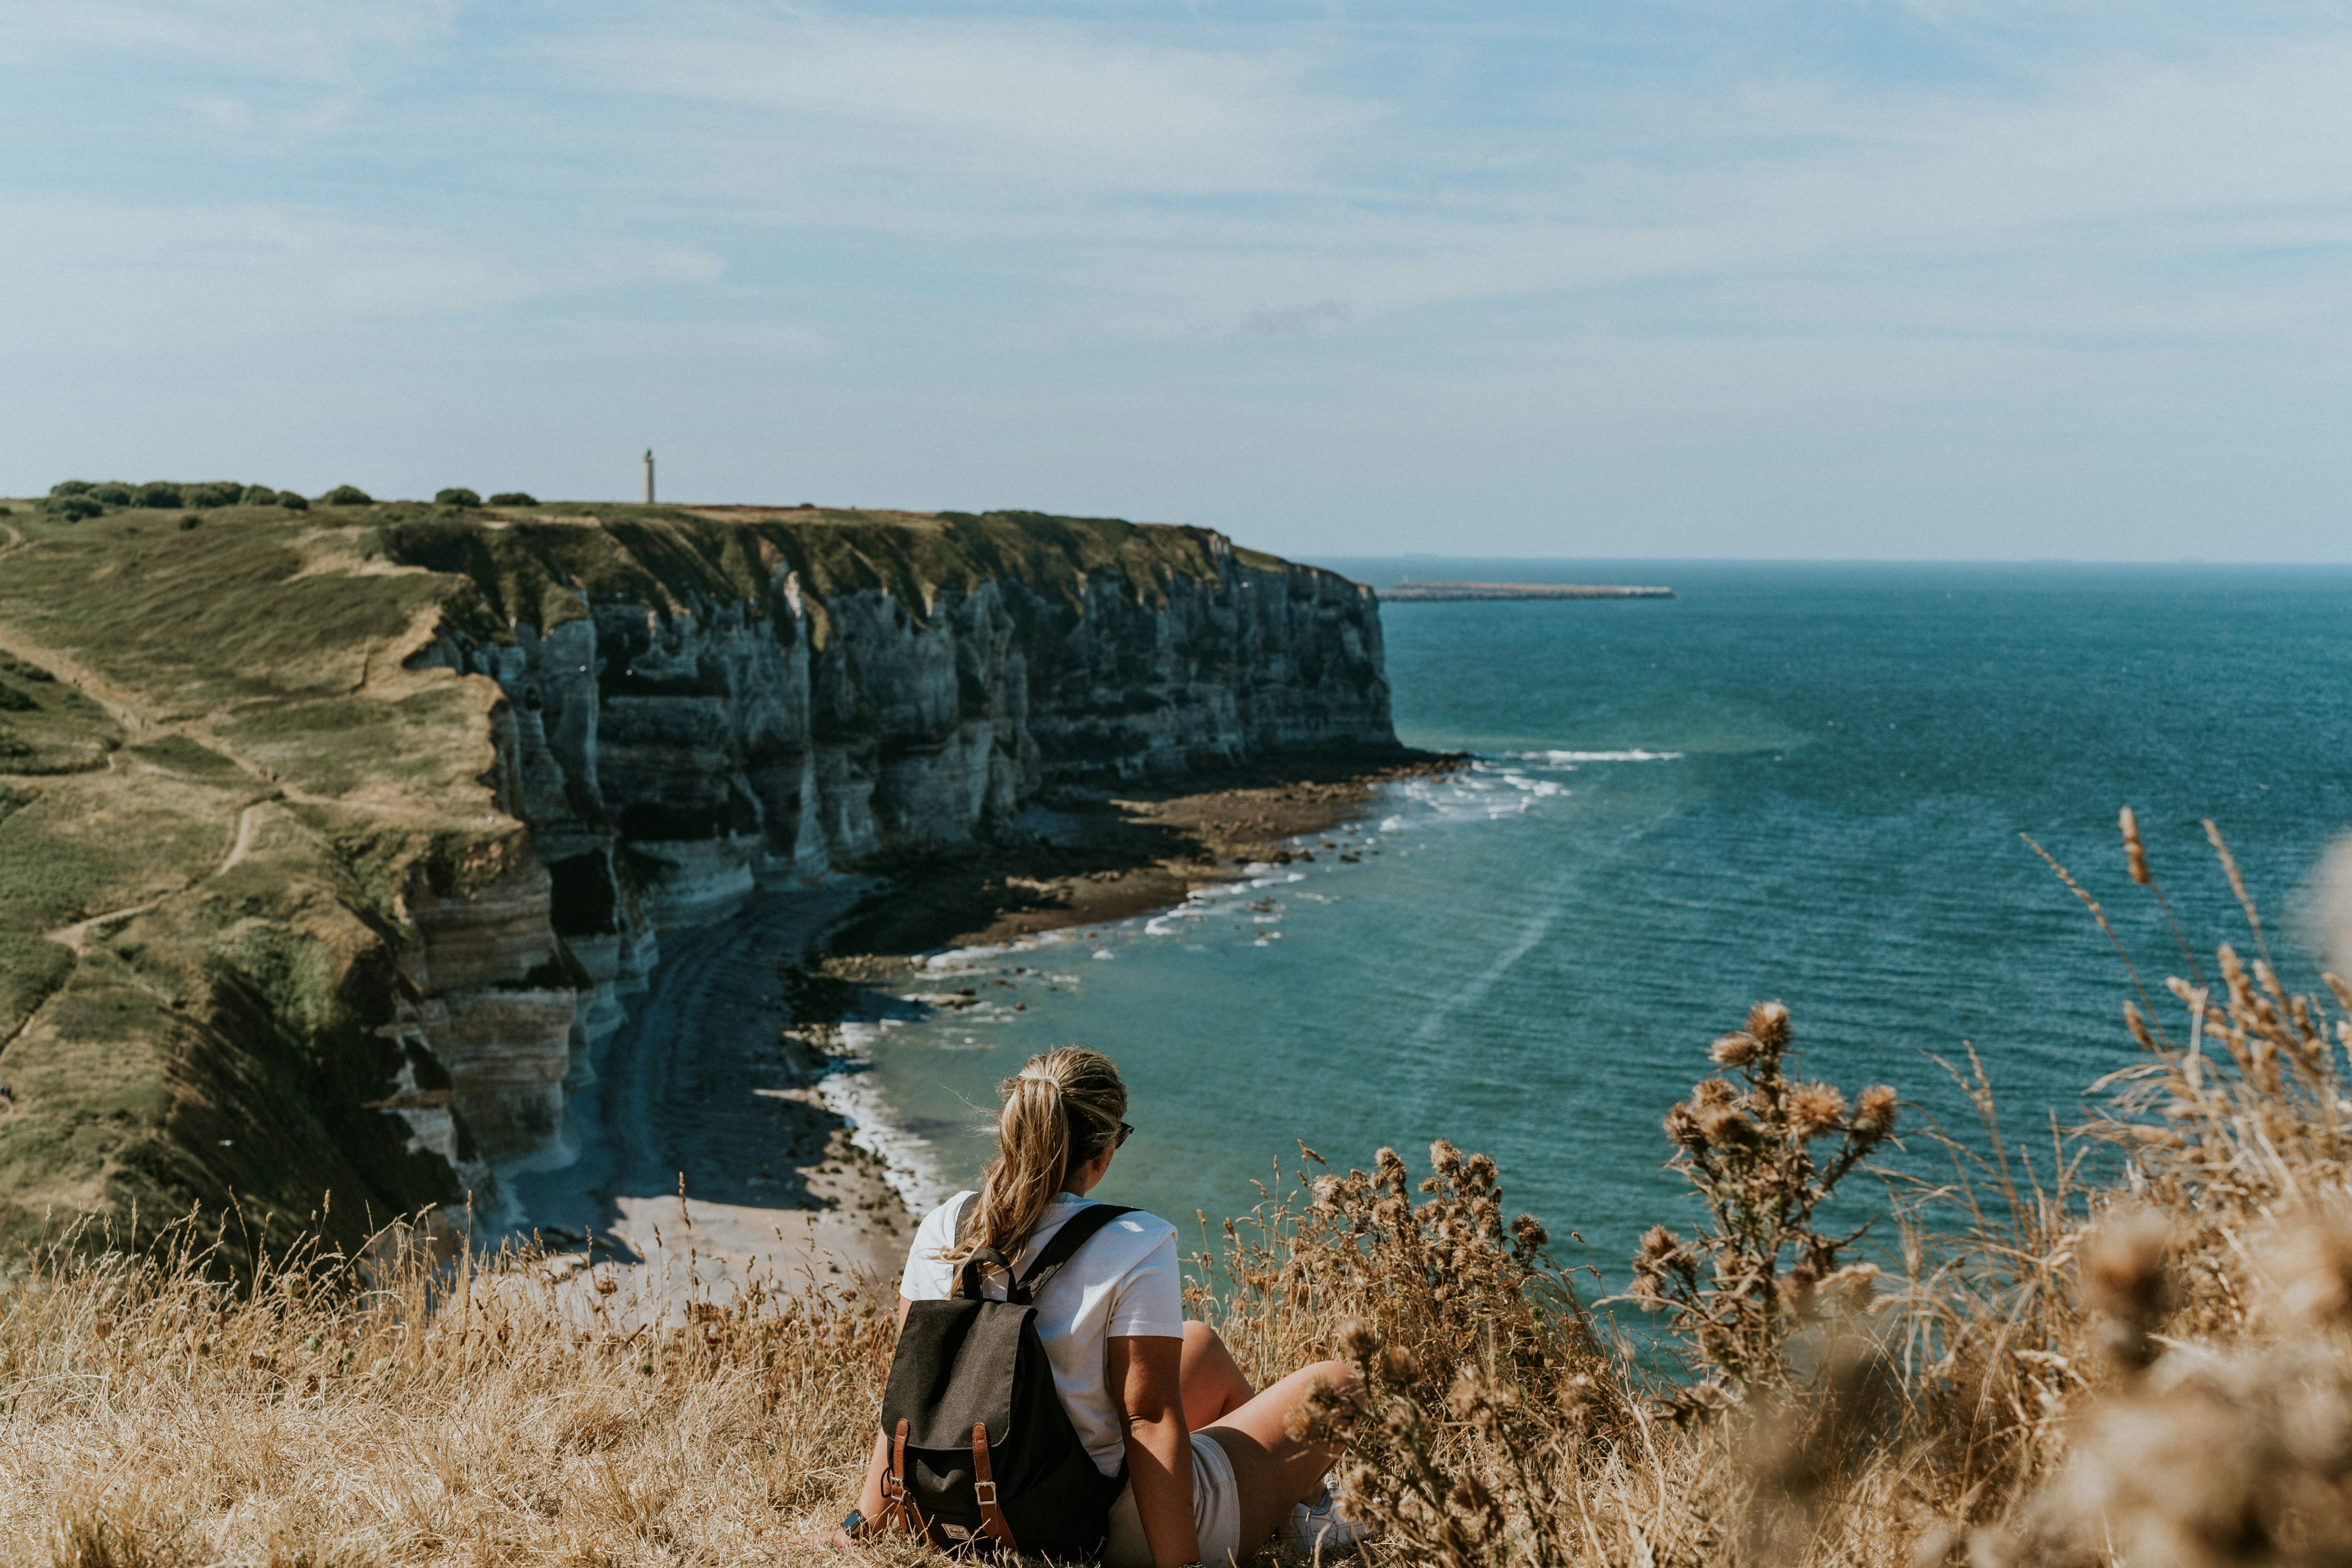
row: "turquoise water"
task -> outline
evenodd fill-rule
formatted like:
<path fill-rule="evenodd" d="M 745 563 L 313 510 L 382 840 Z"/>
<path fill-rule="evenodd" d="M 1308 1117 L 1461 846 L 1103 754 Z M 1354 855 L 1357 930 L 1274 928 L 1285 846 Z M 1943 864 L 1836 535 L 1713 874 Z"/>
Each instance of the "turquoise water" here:
<path fill-rule="evenodd" d="M 2105 940 L 2017 835 L 2029 831 L 2091 884 L 2147 966 L 2168 972 L 2162 923 L 2122 876 L 2114 816 L 2128 801 L 2191 931 L 2243 941 L 2197 820 L 2218 817 L 2279 926 L 2317 854 L 2352 815 L 2352 571 L 2294 569 L 1444 562 L 1329 561 L 1354 577 L 1671 583 L 1679 597 L 1658 602 L 1389 605 L 1382 610 L 1400 738 L 1476 753 L 1475 770 L 1449 784 L 1401 788 L 1316 857 L 1166 917 L 1078 933 L 1033 951 L 945 959 L 936 989 L 973 986 L 982 1005 L 882 1028 L 867 1086 L 914 1139 L 925 1183 L 952 1189 L 983 1161 L 993 1084 L 1033 1051 L 1082 1040 L 1116 1056 L 1131 1084 L 1136 1133 L 1102 1194 L 1183 1220 L 1247 1208 L 1276 1160 L 1295 1167 L 1301 1138 L 1343 1168 L 1391 1142 L 1414 1158 L 1439 1134 L 1497 1158 L 1511 1201 L 1590 1244 L 1564 1251 L 1616 1275 L 1642 1227 L 1686 1215 L 1658 1127 L 1664 1110 L 1706 1072 L 1705 1046 L 1761 996 L 1790 1005 L 1807 1071 L 1848 1088 L 1886 1080 L 1948 1122 L 1964 1108 L 1927 1055 L 1979 1047 L 2018 1137 L 2080 1115 L 2082 1089 L 2131 1055 L 2117 1020 L 2127 984 Z M 2273 933 L 2284 965 L 2309 981 L 2290 934 Z"/>

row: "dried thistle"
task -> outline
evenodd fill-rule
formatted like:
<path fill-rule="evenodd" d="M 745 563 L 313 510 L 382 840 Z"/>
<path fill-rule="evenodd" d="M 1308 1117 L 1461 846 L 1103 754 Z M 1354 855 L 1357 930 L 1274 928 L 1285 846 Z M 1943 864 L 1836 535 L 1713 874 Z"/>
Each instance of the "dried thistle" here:
<path fill-rule="evenodd" d="M 1800 1085 L 1788 1095 L 1788 1112 L 1791 1133 L 1807 1142 L 1838 1129 L 1845 1117 L 1846 1104 L 1843 1093 L 1833 1086 L 1821 1081 Z"/>
<path fill-rule="evenodd" d="M 1734 1105 L 1710 1105 L 1698 1111 L 1696 1120 L 1705 1144 L 1712 1149 L 1745 1148 L 1758 1140 L 1758 1128 Z"/>
<path fill-rule="evenodd" d="M 2098 1343 L 2119 1364 L 2133 1370 L 2147 1366 L 2158 1352 L 2149 1338 L 2171 1303 L 2173 1292 L 2165 1265 L 2172 1230 L 2164 1215 L 2148 1209 L 2118 1215 L 2084 1237 L 2078 1254 L 2079 1273 L 2086 1306 L 2099 1321 Z"/>
<path fill-rule="evenodd" d="M 1646 1234 L 1635 1256 L 1626 1300 L 1644 1310 L 1671 1312 L 1695 1357 L 1722 1384 L 1779 1383 L 1786 1373 L 1780 1347 L 1795 1325 L 1814 1314 L 1824 1279 L 1838 1280 L 1829 1301 L 1841 1311 L 1859 1310 L 1870 1300 L 1876 1270 L 1839 1270 L 1838 1254 L 1860 1235 L 1825 1236 L 1814 1226 L 1812 1215 L 1866 1154 L 1893 1132 L 1895 1118 L 1895 1091 L 1884 1085 L 1864 1090 L 1851 1117 L 1843 1093 L 1828 1083 L 1792 1081 L 1781 1069 L 1792 1032 L 1786 1005 L 1764 1001 L 1750 1008 L 1744 1033 L 1718 1037 L 1708 1051 L 1717 1062 L 1737 1057 L 1744 1090 L 1723 1079 L 1706 1079 L 1667 1117 L 1667 1134 L 1677 1150 L 1672 1160 L 1706 1205 L 1709 1222 L 1687 1242 L 1660 1226 Z M 1668 1402 L 1684 1418 L 1703 1414 L 1706 1405 L 1676 1394 Z M 1835 1135 L 1836 1150 L 1817 1160 L 1807 1146 Z"/>
<path fill-rule="evenodd" d="M 1891 1086 L 1878 1085 L 1864 1089 L 1858 1098 L 1852 1125 L 1853 1132 L 1857 1139 L 1875 1142 L 1892 1134 L 1896 1124 L 1897 1110 L 1897 1093 Z"/>

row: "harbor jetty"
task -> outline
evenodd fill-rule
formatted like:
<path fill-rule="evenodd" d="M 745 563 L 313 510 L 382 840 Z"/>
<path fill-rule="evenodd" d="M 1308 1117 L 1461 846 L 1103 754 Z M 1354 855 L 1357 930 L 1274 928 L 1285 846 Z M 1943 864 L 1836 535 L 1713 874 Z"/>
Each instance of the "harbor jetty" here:
<path fill-rule="evenodd" d="M 1416 602 L 1489 600 L 1670 598 L 1675 595 L 1670 586 L 1457 582 L 1418 582 L 1402 578 L 1394 586 L 1375 590 L 1383 602 Z"/>

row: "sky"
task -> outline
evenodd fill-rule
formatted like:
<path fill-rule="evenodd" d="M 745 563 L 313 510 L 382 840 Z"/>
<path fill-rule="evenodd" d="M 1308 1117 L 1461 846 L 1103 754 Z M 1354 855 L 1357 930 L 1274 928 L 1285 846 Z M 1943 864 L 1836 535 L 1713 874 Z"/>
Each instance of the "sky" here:
<path fill-rule="evenodd" d="M 630 499 L 650 446 L 667 500 L 1056 511 L 1203 524 L 1288 554 L 2352 561 L 2352 7 L 2083 0 L 1639 0 L 819 5 L 583 0 L 0 0 L 0 493 L 39 494 L 62 478 L 207 479 L 410 497 L 451 485 L 575 499 Z"/>

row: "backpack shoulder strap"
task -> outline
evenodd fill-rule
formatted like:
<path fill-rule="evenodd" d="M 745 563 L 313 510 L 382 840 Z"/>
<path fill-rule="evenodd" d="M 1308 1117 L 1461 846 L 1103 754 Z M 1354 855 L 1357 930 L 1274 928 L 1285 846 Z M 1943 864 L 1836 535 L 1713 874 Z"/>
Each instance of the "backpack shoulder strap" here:
<path fill-rule="evenodd" d="M 985 1299 L 981 1270 L 983 1263 L 992 1263 L 1012 1278 L 1013 1261 L 993 1248 L 982 1248 L 965 1259 L 958 1268 L 956 1288 L 952 1294 L 957 1298 L 978 1300 Z M 955 1244 L 960 1247 L 969 1238 L 981 1206 L 981 1196 L 975 1191 L 960 1205 L 955 1225 Z"/>
<path fill-rule="evenodd" d="M 1097 1204 L 1079 1211 L 1065 1223 L 1041 1250 L 1026 1275 L 1018 1281 L 1016 1300 L 1029 1301 L 1065 1266 L 1082 1246 L 1112 1220 L 1137 1211 L 1132 1207 Z"/>

